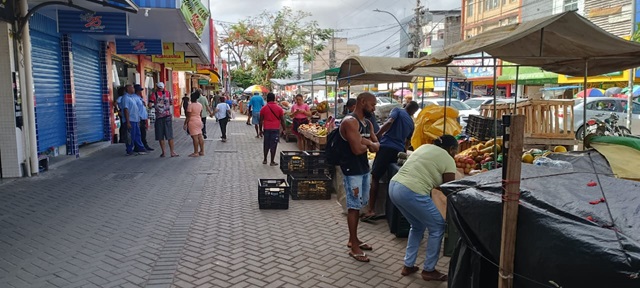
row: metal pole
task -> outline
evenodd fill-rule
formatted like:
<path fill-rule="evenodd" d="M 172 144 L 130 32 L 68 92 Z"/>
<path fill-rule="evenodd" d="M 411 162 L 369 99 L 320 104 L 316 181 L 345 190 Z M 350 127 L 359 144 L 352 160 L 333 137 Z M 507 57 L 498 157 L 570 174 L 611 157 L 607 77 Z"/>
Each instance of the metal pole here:
<path fill-rule="evenodd" d="M 24 88 L 26 96 L 26 107 L 25 111 L 26 129 L 25 134 L 26 138 L 27 166 L 27 172 L 28 176 L 39 173 L 39 168 L 37 150 L 37 146 L 35 112 L 35 106 L 34 83 L 33 78 L 31 44 L 29 26 L 28 21 L 23 28 L 21 35 L 22 55 L 23 67 L 25 83 Z M 21 0 L 19 6 L 20 11 L 19 15 L 24 16 L 28 14 L 28 5 L 27 0 Z"/>
<path fill-rule="evenodd" d="M 313 77 L 314 65 L 315 58 L 314 41 L 314 36 L 312 31 L 311 36 L 311 50 L 310 48 L 311 56 L 310 72 L 311 86 L 311 98 L 312 104 L 315 99 L 314 96 L 314 81 Z"/>
<path fill-rule="evenodd" d="M 447 85 L 448 73 L 448 66 L 445 66 L 445 80 L 444 78 L 445 83 L 444 102 L 444 112 L 443 131 L 443 135 L 447 134 L 446 133 L 447 113 L 447 103 L 448 89 Z"/>
<path fill-rule="evenodd" d="M 516 72 L 515 91 L 515 95 L 514 102 L 513 115 L 516 115 L 517 113 L 517 109 L 518 91 L 518 87 L 519 71 L 520 65 L 516 66 Z M 504 160 L 504 157 L 503 158 Z"/>
<path fill-rule="evenodd" d="M 586 107 L 588 94 L 587 92 L 588 76 L 588 59 L 585 59 L 584 75 L 583 90 L 583 127 L 583 147 L 586 147 L 584 141 L 586 138 L 586 133 L 587 115 L 587 111 Z"/>
<path fill-rule="evenodd" d="M 427 77 L 422 77 L 422 90 L 421 105 L 422 109 L 424 106 L 425 89 L 425 78 Z"/>
<path fill-rule="evenodd" d="M 498 155 L 496 143 L 497 143 L 498 119 L 497 112 L 497 108 L 496 104 L 497 100 L 497 72 L 496 74 L 497 68 L 497 61 L 495 57 L 493 59 L 493 107 L 494 129 L 494 143 L 493 147 L 494 157 L 494 169 L 498 168 L 497 167 L 497 162 L 496 160 Z"/>
<path fill-rule="evenodd" d="M 636 73 L 635 69 L 629 69 L 629 81 L 628 85 L 629 93 L 627 99 L 627 118 L 626 125 L 629 130 L 631 130 L 632 122 L 632 110 L 633 104 L 632 106 L 633 96 L 633 89 L 635 77 L 635 73 Z M 638 19 L 636 19 L 637 11 L 636 0 L 632 1 L 631 26 L 631 32 L 632 38 L 635 33 L 636 23 Z M 630 39 L 633 41 L 635 39 Z"/>

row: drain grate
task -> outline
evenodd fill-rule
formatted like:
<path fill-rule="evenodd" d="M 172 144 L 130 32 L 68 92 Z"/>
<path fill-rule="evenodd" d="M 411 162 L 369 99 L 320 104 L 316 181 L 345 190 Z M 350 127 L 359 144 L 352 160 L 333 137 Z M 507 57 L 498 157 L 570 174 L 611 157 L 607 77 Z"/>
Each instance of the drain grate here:
<path fill-rule="evenodd" d="M 112 173 L 106 176 L 104 180 L 132 180 L 139 179 L 145 173 L 141 172 L 133 172 L 129 173 Z"/>

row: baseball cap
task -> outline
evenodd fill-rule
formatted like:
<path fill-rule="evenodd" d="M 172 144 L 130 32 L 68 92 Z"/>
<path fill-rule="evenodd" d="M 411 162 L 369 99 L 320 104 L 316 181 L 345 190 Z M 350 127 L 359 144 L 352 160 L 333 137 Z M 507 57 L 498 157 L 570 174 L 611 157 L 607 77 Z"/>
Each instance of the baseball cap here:
<path fill-rule="evenodd" d="M 164 88 L 165 86 L 166 85 L 162 82 L 158 82 L 157 85 L 158 88 Z"/>
<path fill-rule="evenodd" d="M 145 89 L 140 86 L 142 85 L 136 84 L 134 85 L 134 89 L 137 93 L 138 91 L 142 91 Z"/>

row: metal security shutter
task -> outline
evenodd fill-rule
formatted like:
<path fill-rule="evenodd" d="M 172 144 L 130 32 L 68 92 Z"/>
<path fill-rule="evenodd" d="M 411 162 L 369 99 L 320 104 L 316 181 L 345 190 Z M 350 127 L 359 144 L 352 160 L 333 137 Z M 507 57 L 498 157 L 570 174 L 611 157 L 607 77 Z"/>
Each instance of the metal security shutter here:
<path fill-rule="evenodd" d="M 79 145 L 101 141 L 104 137 L 103 126 L 102 96 L 101 81 L 101 74 L 99 52 L 99 42 L 89 37 L 82 35 L 72 35 L 73 65 L 73 73 L 76 102 L 77 132 Z"/>
<path fill-rule="evenodd" d="M 62 64 L 60 44 L 60 37 L 56 30 L 56 21 L 37 13 L 30 20 L 30 31 L 32 50 L 33 76 L 35 88 L 35 106 L 37 141 L 38 152 L 42 152 L 52 147 L 58 147 L 66 144 L 66 124 L 64 106 L 64 98 L 62 74 Z"/>

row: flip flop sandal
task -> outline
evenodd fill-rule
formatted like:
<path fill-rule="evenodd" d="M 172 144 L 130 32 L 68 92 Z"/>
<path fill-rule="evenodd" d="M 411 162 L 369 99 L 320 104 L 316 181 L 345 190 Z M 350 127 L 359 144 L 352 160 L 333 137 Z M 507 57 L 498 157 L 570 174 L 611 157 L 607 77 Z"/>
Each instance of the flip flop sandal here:
<path fill-rule="evenodd" d="M 363 250 L 368 251 L 372 251 L 373 249 L 372 245 L 371 245 L 367 243 L 361 243 L 359 246 L 360 249 Z M 350 248 L 351 248 L 351 245 L 347 244 L 347 247 Z"/>
<path fill-rule="evenodd" d="M 196 153 L 191 153 L 193 154 L 189 154 L 188 157 L 198 157 L 200 156 Z"/>
<path fill-rule="evenodd" d="M 163 158 L 165 157 L 165 154 L 162 154 L 158 157 Z"/>
<path fill-rule="evenodd" d="M 355 254 L 350 251 L 349 254 L 349 255 L 357 261 L 362 262 L 369 262 L 370 260 L 366 255 L 364 252 L 360 254 Z"/>
<path fill-rule="evenodd" d="M 173 154 L 173 155 L 170 156 L 172 157 L 177 157 L 181 156 L 177 154 Z"/>

